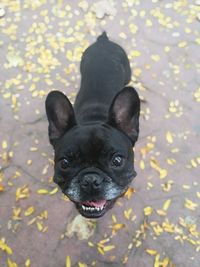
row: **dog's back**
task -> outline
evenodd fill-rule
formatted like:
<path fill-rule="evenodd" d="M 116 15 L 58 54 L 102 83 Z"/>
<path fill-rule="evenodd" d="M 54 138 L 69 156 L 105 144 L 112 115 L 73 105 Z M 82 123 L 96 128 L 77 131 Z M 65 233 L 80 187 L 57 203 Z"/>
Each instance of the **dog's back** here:
<path fill-rule="evenodd" d="M 92 119 L 87 116 L 91 115 L 92 110 L 92 106 L 95 106 L 96 111 L 99 107 L 99 118 L 102 119 L 107 116 L 108 108 L 116 94 L 130 81 L 131 75 L 131 71 L 129 63 L 127 56 L 125 52 L 120 46 L 109 40 L 105 32 L 99 36 L 96 42 L 87 48 L 83 54 L 80 67 L 81 75 L 81 85 L 80 90 L 77 96 L 75 104 L 75 111 L 77 115 L 78 120 L 82 121 Z"/>
<path fill-rule="evenodd" d="M 105 74 L 110 75 L 113 68 L 115 69 L 113 70 L 118 72 L 120 69 L 124 75 L 122 78 L 124 78 L 124 82 L 123 86 L 125 86 L 130 80 L 131 76 L 131 72 L 129 62 L 126 54 L 124 50 L 117 44 L 109 40 L 106 34 L 106 32 L 103 32 L 97 39 L 97 41 L 92 45 L 85 50 L 82 57 L 80 71 L 81 69 L 82 78 L 84 78 L 84 74 L 85 75 L 89 74 L 86 72 L 88 71 L 93 75 L 97 78 L 102 71 L 104 75 Z M 95 73 L 94 70 L 97 69 L 101 72 Z M 104 70 L 109 70 L 109 72 L 108 73 Z"/>

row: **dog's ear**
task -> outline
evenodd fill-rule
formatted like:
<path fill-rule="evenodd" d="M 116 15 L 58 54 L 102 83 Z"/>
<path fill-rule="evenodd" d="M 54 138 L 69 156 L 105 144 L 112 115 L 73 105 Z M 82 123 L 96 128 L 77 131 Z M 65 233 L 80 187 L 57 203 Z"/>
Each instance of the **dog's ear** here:
<path fill-rule="evenodd" d="M 139 132 L 139 124 L 140 104 L 140 100 L 138 94 L 134 88 L 130 87 L 126 87 L 120 91 L 115 97 L 110 107 L 108 120 L 108 124 L 120 130 L 126 134 L 130 139 L 132 143 L 133 147 L 138 138 Z"/>
<path fill-rule="evenodd" d="M 62 93 L 58 91 L 53 91 L 48 94 L 48 95 L 45 102 L 46 112 L 49 123 L 49 136 L 50 142 L 53 146 L 55 143 L 55 141 L 64 135 L 64 133 L 76 124 L 74 112 L 73 108 L 70 102 L 66 96 Z"/>

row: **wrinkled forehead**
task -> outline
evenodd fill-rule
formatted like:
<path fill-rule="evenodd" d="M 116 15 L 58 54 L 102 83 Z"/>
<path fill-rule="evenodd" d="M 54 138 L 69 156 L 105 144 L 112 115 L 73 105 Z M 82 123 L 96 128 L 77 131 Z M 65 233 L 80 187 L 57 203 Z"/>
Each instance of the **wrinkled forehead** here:
<path fill-rule="evenodd" d="M 75 146 L 84 151 L 88 151 L 92 148 L 96 148 L 96 150 L 99 150 L 104 147 L 106 143 L 110 140 L 112 135 L 109 129 L 99 126 L 77 126 L 72 129 L 64 136 L 62 144 L 67 147 L 70 146 L 70 147 Z"/>
<path fill-rule="evenodd" d="M 113 128 L 109 126 L 105 125 L 100 125 L 96 126 L 77 126 L 72 129 L 64 135 L 61 141 L 59 150 L 67 150 L 80 151 L 91 155 L 92 156 L 96 155 L 100 153 L 106 152 L 118 149 L 127 149 L 128 145 L 126 138 Z"/>

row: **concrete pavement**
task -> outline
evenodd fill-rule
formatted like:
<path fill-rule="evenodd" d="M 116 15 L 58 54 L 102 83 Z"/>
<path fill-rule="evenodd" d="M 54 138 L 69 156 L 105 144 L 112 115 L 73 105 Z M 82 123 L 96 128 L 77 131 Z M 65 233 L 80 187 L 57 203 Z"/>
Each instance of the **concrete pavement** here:
<path fill-rule="evenodd" d="M 139 267 L 198 267 L 200 263 L 200 186 L 199 182 L 200 164 L 200 112 L 199 108 L 200 96 L 200 1 L 161 1 L 157 0 L 145 1 L 136 0 L 116 1 L 65 1 L 45 0 L 35 1 L 3 0 L 0 4 L 0 70 L 0 166 L 0 266 L 19 267 L 23 266 L 40 267 L 88 266 Z M 120 199 L 115 207 L 102 218 L 94 221 L 83 219 L 77 212 L 72 203 L 65 198 L 52 181 L 53 167 L 53 151 L 48 141 L 47 130 L 47 121 L 44 108 L 45 97 L 48 92 L 55 89 L 63 91 L 73 100 L 79 87 L 80 81 L 79 65 L 82 52 L 90 45 L 103 30 L 107 31 L 108 37 L 122 46 L 128 52 L 133 73 L 131 84 L 137 89 L 142 100 L 142 107 L 140 123 L 140 137 L 135 149 L 137 177 L 124 198 Z"/>

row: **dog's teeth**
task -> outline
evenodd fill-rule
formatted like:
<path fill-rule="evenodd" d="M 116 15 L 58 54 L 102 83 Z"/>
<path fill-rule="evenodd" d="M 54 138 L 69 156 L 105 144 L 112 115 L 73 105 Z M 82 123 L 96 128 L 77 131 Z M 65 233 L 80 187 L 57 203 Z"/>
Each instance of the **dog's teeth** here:
<path fill-rule="evenodd" d="M 82 205 L 83 206 L 81 206 L 84 211 L 90 211 L 91 212 L 98 211 L 98 212 L 103 210 L 104 206 L 98 207 L 90 207 Z"/>

